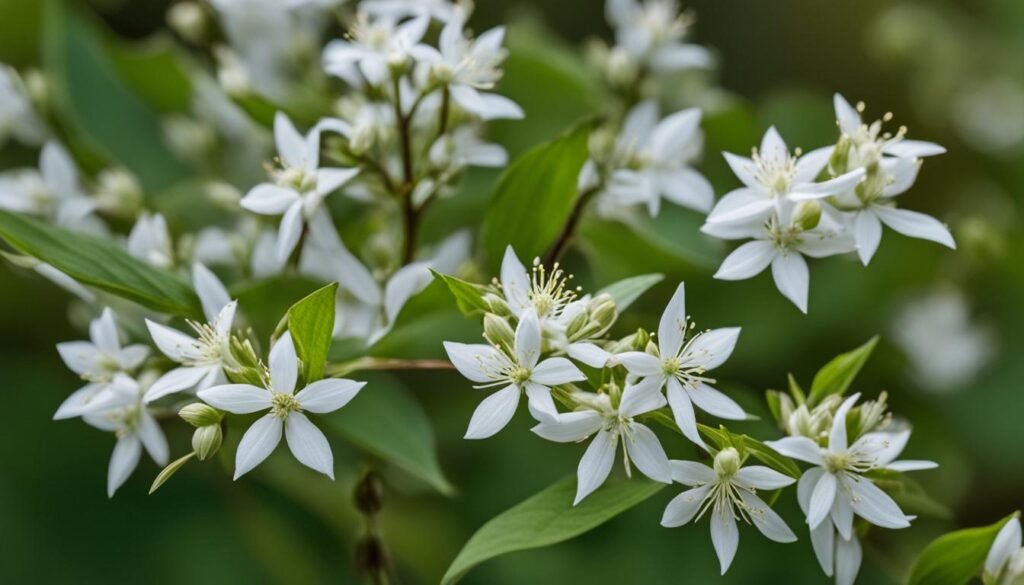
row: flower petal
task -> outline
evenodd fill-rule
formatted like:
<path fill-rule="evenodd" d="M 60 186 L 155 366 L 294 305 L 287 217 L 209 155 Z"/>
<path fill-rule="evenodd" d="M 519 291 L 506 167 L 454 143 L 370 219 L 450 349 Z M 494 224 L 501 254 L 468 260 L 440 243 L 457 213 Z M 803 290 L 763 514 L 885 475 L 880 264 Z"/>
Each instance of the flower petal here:
<path fill-rule="evenodd" d="M 836 497 L 837 487 L 837 480 L 835 475 L 831 473 L 825 473 L 821 477 L 811 493 L 807 514 L 807 522 L 812 530 L 820 524 L 828 517 L 834 501 Z"/>
<path fill-rule="evenodd" d="M 777 489 L 791 485 L 797 481 L 793 478 L 765 466 L 754 465 L 741 468 L 735 475 L 735 480 L 740 482 L 746 486 L 766 490 L 772 490 Z"/>
<path fill-rule="evenodd" d="M 851 505 L 855 513 L 869 522 L 877 526 L 894 529 L 906 528 L 910 525 L 910 521 L 891 497 L 875 485 L 869 479 L 847 474 L 845 485 L 849 488 Z"/>
<path fill-rule="evenodd" d="M 908 140 L 904 139 L 897 142 L 891 143 L 883 148 L 884 153 L 890 155 L 903 158 L 915 158 L 939 155 L 945 153 L 946 149 L 940 145 L 926 141 L 912 140 Z"/>
<path fill-rule="evenodd" d="M 586 450 L 579 464 L 577 471 L 577 492 L 574 502 L 574 506 L 602 485 L 610 473 L 613 463 L 618 440 L 618 436 L 602 429 L 596 435 Z"/>
<path fill-rule="evenodd" d="M 643 379 L 639 382 L 634 384 L 628 384 L 622 394 L 619 406 L 619 415 L 629 418 L 661 408 L 667 403 L 661 392 L 662 383 L 659 378 L 651 376 Z"/>
<path fill-rule="evenodd" d="M 864 210 L 857 213 L 854 222 L 854 234 L 858 256 L 866 267 L 877 250 L 882 236 L 882 226 L 877 216 L 870 210 Z"/>
<path fill-rule="evenodd" d="M 332 193 L 347 183 L 360 173 L 358 168 L 322 168 L 317 170 L 317 182 L 316 191 L 319 195 L 324 196 Z"/>
<path fill-rule="evenodd" d="M 250 471 L 266 459 L 274 450 L 280 442 L 284 424 L 280 418 L 273 414 L 267 414 L 253 423 L 242 437 L 237 447 L 234 478 L 235 480 Z"/>
<path fill-rule="evenodd" d="M 660 377 L 663 376 L 662 363 L 658 358 L 648 353 L 635 351 L 621 353 L 615 356 L 618 363 L 622 365 L 632 374 L 645 377 L 654 376 Z"/>
<path fill-rule="evenodd" d="M 205 366 L 203 367 L 181 367 L 171 370 L 163 375 L 146 390 L 143 401 L 149 403 L 168 395 L 195 387 L 213 368 L 219 369 L 219 366 Z"/>
<path fill-rule="evenodd" d="M 811 543 L 817 559 L 825 575 L 831 577 L 834 571 L 834 563 L 836 532 L 831 523 L 826 522 L 822 522 L 818 527 L 811 530 Z"/>
<path fill-rule="evenodd" d="M 739 490 L 739 494 L 747 508 L 749 517 L 756 528 L 766 537 L 776 542 L 785 543 L 793 542 L 797 540 L 796 536 L 781 517 L 759 497 L 745 490 Z"/>
<path fill-rule="evenodd" d="M 283 262 L 289 258 L 299 241 L 302 231 L 303 219 L 302 221 L 303 205 L 303 200 L 296 200 L 285 212 L 280 222 L 277 239 L 275 247 L 275 252 L 277 260 Z"/>
<path fill-rule="evenodd" d="M 726 152 L 722 152 L 730 168 L 741 182 L 747 187 L 759 191 L 763 189 L 756 177 L 756 165 L 752 159 Z"/>
<path fill-rule="evenodd" d="M 743 420 L 747 416 L 744 410 L 734 401 L 723 393 L 702 382 L 699 386 L 685 388 L 690 399 L 698 408 L 715 416 L 729 420 Z"/>
<path fill-rule="evenodd" d="M 563 443 L 576 442 L 580 441 L 600 430 L 603 425 L 603 415 L 594 411 L 578 411 L 559 414 L 557 417 L 545 420 L 532 428 L 532 432 L 545 439 L 550 441 Z"/>
<path fill-rule="evenodd" d="M 581 342 L 568 345 L 567 352 L 570 357 L 591 367 L 598 368 L 603 368 L 612 357 L 611 353 L 592 343 Z"/>
<path fill-rule="evenodd" d="M 138 436 L 131 434 L 119 439 L 115 446 L 108 466 L 107 487 L 108 497 L 112 497 L 116 491 L 130 476 L 137 466 L 141 456 L 142 445 Z"/>
<path fill-rule="evenodd" d="M 687 364 L 699 365 L 707 370 L 714 369 L 724 363 L 730 356 L 736 345 L 741 329 L 737 327 L 721 328 L 700 333 L 692 339 L 682 359 Z"/>
<path fill-rule="evenodd" d="M 712 509 L 710 522 L 712 542 L 719 560 L 722 574 L 726 573 L 734 558 L 738 547 L 739 533 L 731 506 Z"/>
<path fill-rule="evenodd" d="M 298 358 L 290 332 L 286 331 L 277 341 L 271 350 L 269 357 L 269 367 L 272 389 L 277 392 L 290 394 L 294 393 L 298 375 Z"/>
<path fill-rule="evenodd" d="M 120 349 L 120 338 L 113 311 L 109 308 L 105 308 L 99 318 L 92 321 L 89 328 L 91 341 L 102 351 L 108 354 L 116 354 Z"/>
<path fill-rule="evenodd" d="M 155 463 L 162 466 L 167 464 L 169 456 L 169 447 L 165 436 L 159 425 L 153 416 L 144 410 L 140 415 L 137 431 L 138 436 L 146 450 Z"/>
<path fill-rule="evenodd" d="M 541 345 L 542 337 L 538 317 L 532 309 L 528 309 L 521 316 L 515 335 L 515 352 L 520 366 L 532 370 L 537 363 L 541 352 Z"/>
<path fill-rule="evenodd" d="M 667 398 L 676 423 L 682 433 L 695 444 L 706 450 L 708 448 L 700 436 L 697 426 L 696 419 L 692 404 L 688 395 L 680 383 L 674 378 L 669 378 L 667 386 Z"/>
<path fill-rule="evenodd" d="M 831 519 L 839 534 L 844 539 L 850 539 L 853 533 L 853 510 L 848 499 L 845 494 L 839 494 L 834 503 L 830 512 Z"/>
<path fill-rule="evenodd" d="M 476 383 L 487 383 L 495 380 L 490 371 L 484 364 L 497 364 L 501 358 L 500 352 L 492 346 L 481 344 L 466 344 L 446 341 L 443 345 L 450 360 L 457 370 L 466 378 Z"/>
<path fill-rule="evenodd" d="M 586 375 L 568 359 L 555 357 L 547 359 L 540 363 L 533 369 L 530 381 L 546 386 L 554 386 L 570 382 L 586 380 Z"/>
<path fill-rule="evenodd" d="M 882 222 L 894 230 L 909 237 L 933 241 L 952 249 L 956 249 L 956 244 L 948 228 L 938 220 L 925 214 L 909 210 L 892 208 L 881 206 L 874 206 L 873 210 Z"/>
<path fill-rule="evenodd" d="M 817 443 L 810 439 L 805 437 L 785 437 L 781 439 L 773 441 L 765 441 L 765 444 L 781 454 L 793 458 L 815 465 L 823 465 L 824 461 L 820 448 Z"/>
<path fill-rule="evenodd" d="M 367 383 L 344 379 L 323 379 L 307 386 L 297 393 L 295 397 L 303 410 L 315 413 L 327 413 L 335 411 L 343 407 L 351 401 Z"/>
<path fill-rule="evenodd" d="M 273 396 L 271 392 L 263 388 L 245 384 L 227 384 L 206 389 L 198 392 L 198 397 L 208 404 L 216 408 L 236 414 L 248 414 L 270 408 Z"/>
<path fill-rule="evenodd" d="M 658 338 L 657 342 L 663 359 L 668 359 L 679 355 L 685 335 L 688 322 L 685 307 L 685 290 L 684 283 L 680 282 L 673 296 L 666 307 L 661 316 L 658 329 Z"/>
<path fill-rule="evenodd" d="M 519 387 L 511 385 L 492 394 L 483 400 L 473 414 L 464 438 L 469 439 L 483 439 L 492 436 L 505 427 L 515 413 L 521 393 Z"/>
<path fill-rule="evenodd" d="M 546 386 L 534 383 L 529 381 L 522 386 L 528 398 L 528 407 L 529 411 L 534 418 L 539 421 L 544 421 L 557 417 L 559 414 L 553 400 L 551 393 L 551 389 Z"/>
<path fill-rule="evenodd" d="M 847 430 L 847 415 L 859 398 L 861 394 L 857 393 L 846 398 L 837 409 L 833 417 L 832 426 L 829 438 L 829 450 L 835 452 L 843 452 L 848 449 Z"/>
<path fill-rule="evenodd" d="M 997 574 L 1005 563 L 1022 548 L 1022 533 L 1021 524 L 1018 518 L 1014 517 L 1005 523 L 999 531 L 989 551 L 985 561 L 985 572 L 991 574 Z"/>
<path fill-rule="evenodd" d="M 714 485 L 706 484 L 683 492 L 672 499 L 666 507 L 660 525 L 669 528 L 681 526 L 691 521 L 697 514 L 708 492 Z"/>
<path fill-rule="evenodd" d="M 239 203 L 242 208 L 261 215 L 278 215 L 282 214 L 299 199 L 298 193 L 293 189 L 268 183 L 262 183 L 249 190 Z"/>
<path fill-rule="evenodd" d="M 836 541 L 835 564 L 835 581 L 836 585 L 853 585 L 856 579 L 862 560 L 862 549 L 859 541 L 855 534 L 848 539 L 841 538 Z"/>
<path fill-rule="evenodd" d="M 334 475 L 333 453 L 327 440 L 323 433 L 302 414 L 298 412 L 292 412 L 288 414 L 284 425 L 286 441 L 292 453 L 299 462 L 333 479 Z"/>
<path fill-rule="evenodd" d="M 306 139 L 295 127 L 288 116 L 282 112 L 277 112 L 274 119 L 274 133 L 275 143 L 278 154 L 288 167 L 304 168 L 308 156 Z"/>
<path fill-rule="evenodd" d="M 777 255 L 772 261 L 772 273 L 778 290 L 804 313 L 807 313 L 807 306 L 809 282 L 809 273 L 807 264 L 802 255 L 792 252 Z"/>
<path fill-rule="evenodd" d="M 848 136 L 853 136 L 858 132 L 862 124 L 862 120 L 860 115 L 841 94 L 836 93 L 833 98 L 835 113 L 841 132 Z"/>
<path fill-rule="evenodd" d="M 710 467 L 695 461 L 672 460 L 670 463 L 670 469 L 673 480 L 681 484 L 693 486 L 712 483 L 718 480 L 717 473 Z"/>
<path fill-rule="evenodd" d="M 654 432 L 642 424 L 634 422 L 627 424 L 631 434 L 623 440 L 625 449 L 630 459 L 642 473 L 651 479 L 663 483 L 672 483 L 672 478 L 668 458 L 660 442 Z"/>
<path fill-rule="evenodd" d="M 98 360 L 102 357 L 102 353 L 93 343 L 84 341 L 60 342 L 56 347 L 60 356 L 68 368 L 77 374 L 85 374 L 91 372 L 96 365 Z"/>
<path fill-rule="evenodd" d="M 777 249 L 771 242 L 760 240 L 755 240 L 742 245 L 727 256 L 713 278 L 724 280 L 741 280 L 750 278 L 762 272 L 773 260 L 779 254 Z"/>
<path fill-rule="evenodd" d="M 531 288 L 528 272 L 516 255 L 512 247 L 508 246 L 505 251 L 500 272 L 500 278 L 503 292 L 506 300 L 514 313 L 518 315 L 529 306 L 529 295 Z"/>
<path fill-rule="evenodd" d="M 171 360 L 181 363 L 199 358 L 200 354 L 197 341 L 193 338 L 176 330 L 146 319 L 145 322 L 152 338 L 158 349 Z"/>

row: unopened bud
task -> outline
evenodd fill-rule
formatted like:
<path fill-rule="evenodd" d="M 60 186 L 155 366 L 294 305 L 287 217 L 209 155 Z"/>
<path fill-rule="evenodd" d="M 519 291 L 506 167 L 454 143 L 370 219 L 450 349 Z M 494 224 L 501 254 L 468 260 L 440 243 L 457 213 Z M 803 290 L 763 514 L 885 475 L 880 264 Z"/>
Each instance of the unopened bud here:
<path fill-rule="evenodd" d="M 588 312 L 584 310 L 579 310 L 572 317 L 566 326 L 565 334 L 568 339 L 576 339 L 583 338 L 578 335 L 582 333 L 587 326 L 590 320 Z"/>
<path fill-rule="evenodd" d="M 375 515 L 381 510 L 383 502 L 383 486 L 378 475 L 373 472 L 368 472 L 356 486 L 354 494 L 354 499 L 357 509 L 365 515 Z"/>
<path fill-rule="evenodd" d="M 610 157 L 615 147 L 616 135 L 609 127 L 602 126 L 591 133 L 588 139 L 588 147 L 591 157 L 596 160 L 604 160 Z"/>
<path fill-rule="evenodd" d="M 850 150 L 852 146 L 851 138 L 843 134 L 840 138 L 829 160 L 828 167 L 831 172 L 835 175 L 840 175 L 848 172 L 849 156 Z"/>
<path fill-rule="evenodd" d="M 196 429 L 193 434 L 192 441 L 193 450 L 199 460 L 203 461 L 214 455 L 222 445 L 223 435 L 220 424 L 210 424 L 212 425 L 202 426 Z"/>
<path fill-rule="evenodd" d="M 125 170 L 117 168 L 112 168 L 101 171 L 97 178 L 97 201 L 100 209 L 107 214 L 129 218 L 135 217 L 142 207 L 143 199 L 143 194 L 141 186 L 135 176 Z"/>
<path fill-rule="evenodd" d="M 242 196 L 238 188 L 231 184 L 223 181 L 210 181 L 205 185 L 207 197 L 211 203 L 222 209 L 229 210 L 237 210 Z"/>
<path fill-rule="evenodd" d="M 591 303 L 590 313 L 591 319 L 599 324 L 601 328 L 606 329 L 615 323 L 617 316 L 617 306 L 614 300 L 610 295 L 602 294 L 595 298 Z"/>
<path fill-rule="evenodd" d="M 187 405 L 179 411 L 179 416 L 194 427 L 202 427 L 219 424 L 223 417 L 223 413 L 215 408 L 203 403 L 198 402 Z"/>
<path fill-rule="evenodd" d="M 722 450 L 715 456 L 713 465 L 716 473 L 720 478 L 729 478 L 735 475 L 739 471 L 741 464 L 741 459 L 738 451 L 734 447 L 729 447 Z"/>
<path fill-rule="evenodd" d="M 814 200 L 801 202 L 794 212 L 793 223 L 798 226 L 804 231 L 811 230 L 818 226 L 822 213 L 822 209 L 820 203 Z"/>
<path fill-rule="evenodd" d="M 650 334 L 642 329 L 638 329 L 638 331 L 634 334 L 632 342 L 632 349 L 635 351 L 646 351 L 648 344 L 650 341 Z"/>
<path fill-rule="evenodd" d="M 492 294 L 488 294 L 483 297 L 489 307 L 491 312 L 501 317 L 512 317 L 514 314 L 510 307 L 505 300 L 505 299 L 497 295 Z"/>
<path fill-rule="evenodd" d="M 185 39 L 194 43 L 200 43 L 206 34 L 208 24 L 205 12 L 198 3 L 186 1 L 171 6 L 167 13 L 167 21 L 171 28 Z"/>
<path fill-rule="evenodd" d="M 606 73 L 609 81 L 614 85 L 621 86 L 628 86 L 633 84 L 638 73 L 638 69 L 634 60 L 625 49 L 617 46 L 612 49 L 608 57 Z"/>
<path fill-rule="evenodd" d="M 515 347 L 515 332 L 509 324 L 507 320 L 492 313 L 487 313 L 484 318 L 484 333 L 487 339 L 493 344 L 500 347 L 511 348 Z"/>
<path fill-rule="evenodd" d="M 45 74 L 41 69 L 32 68 L 25 71 L 23 75 L 23 80 L 27 94 L 38 109 L 42 109 L 48 103 L 50 95 L 50 84 Z"/>

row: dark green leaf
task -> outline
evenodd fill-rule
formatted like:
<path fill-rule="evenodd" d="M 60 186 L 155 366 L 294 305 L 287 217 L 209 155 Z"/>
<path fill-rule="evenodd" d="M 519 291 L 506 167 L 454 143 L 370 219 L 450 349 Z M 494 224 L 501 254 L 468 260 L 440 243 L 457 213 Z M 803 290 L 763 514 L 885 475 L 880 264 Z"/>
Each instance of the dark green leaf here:
<path fill-rule="evenodd" d="M 52 265 L 80 283 L 98 288 L 160 312 L 182 316 L 197 316 L 201 314 L 197 298 L 190 286 L 171 273 L 150 266 L 132 257 L 108 239 L 73 232 L 21 215 L 0 210 L 0 236 L 18 251 Z"/>
<path fill-rule="evenodd" d="M 660 282 L 664 279 L 664 275 L 656 273 L 637 276 L 618 281 L 600 290 L 597 294 L 607 294 L 611 296 L 615 302 L 618 312 L 621 313 L 627 308 L 649 289 Z"/>
<path fill-rule="evenodd" d="M 539 145 L 525 153 L 513 162 L 501 176 L 483 221 L 480 234 L 480 242 L 488 267 L 495 273 L 500 263 L 507 245 L 511 245 L 521 259 L 527 262 L 544 254 L 555 241 L 571 214 L 577 199 L 577 181 L 580 170 L 588 156 L 587 141 L 591 124 L 585 122 L 554 141 Z"/>
<path fill-rule="evenodd" d="M 483 300 L 484 286 L 464 281 L 453 276 L 444 274 L 431 270 L 435 278 L 440 280 L 445 283 L 451 293 L 455 298 L 459 308 L 467 317 L 489 311 L 489 305 Z"/>
<path fill-rule="evenodd" d="M 818 371 L 813 380 L 809 398 L 811 405 L 816 404 L 826 397 L 835 394 L 841 395 L 848 390 L 854 379 L 870 356 L 878 341 L 878 335 L 859 347 L 849 352 L 839 355 Z"/>
<path fill-rule="evenodd" d="M 1017 514 L 1013 514 L 989 526 L 959 530 L 944 535 L 931 542 L 917 558 L 912 569 L 908 585 L 965 585 L 982 572 L 985 559 L 998 532 L 1002 526 Z"/>
<path fill-rule="evenodd" d="M 631 480 L 611 480 L 576 506 L 572 506 L 576 489 L 576 477 L 569 477 L 545 489 L 487 522 L 466 543 L 442 579 L 442 585 L 454 584 L 474 567 L 486 561 L 508 553 L 547 546 L 565 541 L 595 528 L 612 518 L 649 498 L 667 485 L 636 477 Z"/>
<path fill-rule="evenodd" d="M 440 492 L 447 495 L 453 493 L 453 489 L 442 472 L 435 448 L 433 432 L 429 419 L 420 404 L 396 378 L 380 373 L 361 374 L 357 377 L 368 382 L 366 386 L 352 402 L 339 411 L 320 418 L 326 431 L 339 435 L 362 449 L 387 461 L 429 484 Z"/>
<path fill-rule="evenodd" d="M 153 107 L 163 112 L 187 112 L 190 106 L 192 84 L 175 50 L 175 46 L 170 38 L 163 36 L 155 36 L 145 41 L 129 44 L 119 39 L 110 38 L 104 45 L 113 65 L 122 80 L 135 93 Z"/>
<path fill-rule="evenodd" d="M 322 378 L 327 358 L 331 345 L 335 320 L 336 297 L 338 284 L 332 283 L 314 292 L 297 303 L 289 309 L 287 317 L 289 329 L 299 357 L 302 361 L 302 372 L 307 385 Z"/>

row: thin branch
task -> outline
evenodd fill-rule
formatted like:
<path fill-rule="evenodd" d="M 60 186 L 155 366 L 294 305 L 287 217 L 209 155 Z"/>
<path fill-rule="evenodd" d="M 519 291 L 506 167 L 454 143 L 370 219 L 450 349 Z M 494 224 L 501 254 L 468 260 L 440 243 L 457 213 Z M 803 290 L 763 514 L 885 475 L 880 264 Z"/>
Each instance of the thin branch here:
<path fill-rule="evenodd" d="M 565 251 L 574 238 L 576 229 L 586 207 L 590 201 L 599 192 L 599 187 L 595 186 L 587 189 L 578 194 L 576 202 L 572 211 L 558 238 L 544 257 L 544 263 L 549 266 L 555 263 Z"/>
<path fill-rule="evenodd" d="M 455 368 L 448 360 L 432 359 L 415 359 L 409 360 L 393 358 L 383 358 L 365 357 L 348 362 L 327 365 L 326 372 L 327 376 L 332 377 L 344 376 L 357 371 L 380 370 L 398 371 L 407 370 L 450 370 Z"/>

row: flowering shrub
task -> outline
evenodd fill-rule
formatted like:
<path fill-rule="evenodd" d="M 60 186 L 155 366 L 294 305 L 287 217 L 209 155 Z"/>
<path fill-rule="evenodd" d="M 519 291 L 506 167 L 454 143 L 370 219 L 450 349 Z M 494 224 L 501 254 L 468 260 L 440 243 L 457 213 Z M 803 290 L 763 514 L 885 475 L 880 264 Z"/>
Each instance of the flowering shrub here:
<path fill-rule="evenodd" d="M 466 424 L 465 439 L 484 440 L 506 430 L 524 401 L 537 437 L 581 452 L 576 473 L 490 521 L 464 546 L 441 581 L 452 584 L 476 565 L 500 554 L 560 542 L 594 527 L 675 483 L 660 524 L 672 528 L 706 521 L 723 575 L 736 557 L 741 523 L 782 544 L 808 540 L 824 574 L 845 585 L 857 580 L 866 541 L 878 529 L 904 529 L 939 505 L 907 473 L 936 468 L 932 461 L 898 459 L 911 437 L 911 422 L 889 411 L 886 392 L 853 392 L 854 380 L 876 347 L 877 337 L 826 364 L 806 388 L 796 380 L 764 397 L 778 431 L 756 438 L 735 429 L 752 416 L 717 373 L 742 337 L 736 322 L 701 330 L 687 311 L 685 285 L 679 281 L 658 322 L 621 326 L 618 319 L 664 276 L 645 273 L 585 290 L 562 264 L 588 217 L 624 224 L 677 205 L 704 215 L 700 233 L 741 243 L 725 256 L 713 278 L 732 281 L 751 278 L 769 268 L 777 290 L 804 314 L 809 310 L 808 258 L 856 254 L 865 268 L 876 255 L 885 229 L 956 249 L 954 237 L 940 220 L 900 205 L 926 160 L 946 150 L 890 127 L 891 113 L 869 122 L 863 105 L 834 94 L 835 142 L 805 152 L 789 146 L 773 126 L 747 154 L 723 153 L 740 187 L 719 195 L 703 173 L 704 111 L 695 103 L 677 110 L 679 79 L 716 65 L 711 51 L 686 41 L 694 19 L 671 0 L 608 0 L 606 10 L 615 41 L 590 45 L 590 73 L 602 93 L 603 111 L 515 158 L 489 137 L 498 119 L 511 126 L 528 114 L 502 91 L 506 29 L 470 30 L 471 5 L 443 0 L 292 1 L 211 0 L 208 5 L 180 2 L 167 15 L 181 46 L 161 62 L 188 90 L 158 127 L 128 98 L 124 115 L 136 144 L 110 153 L 82 138 L 96 120 L 69 120 L 60 100 L 76 88 L 51 84 L 38 72 L 0 71 L 0 126 L 6 138 L 39 150 L 38 167 L 6 171 L 0 180 L 0 236 L 9 245 L 4 258 L 65 288 L 88 319 L 88 340 L 58 343 L 59 357 L 84 383 L 57 408 L 54 419 L 76 419 L 115 436 L 106 489 L 111 497 L 132 477 L 144 453 L 162 468 L 150 493 L 193 466 L 219 460 L 235 480 L 261 466 L 283 440 L 298 463 L 334 479 L 333 441 L 346 440 L 447 495 L 452 491 L 430 446 L 429 421 L 376 370 L 457 370 L 482 397 Z M 1019 520 L 1013 516 L 989 527 L 944 536 L 917 558 L 910 583 L 1020 583 L 1024 577 Z M 429 225 L 430 211 L 475 196 L 482 168 L 504 168 L 482 218 Z M 394 569 L 370 521 L 358 557 L 369 581 L 388 582 Z M 73 11 L 56 10 L 74 49 L 100 63 L 87 21 Z M 369 519 L 380 509 L 380 476 L 370 472 L 357 487 L 357 507 Z M 481 326 L 469 336 L 449 335 L 453 306 Z M 167 443 L 164 428 L 191 425 L 191 448 Z M 774 507 L 783 498 L 795 499 L 804 516 L 785 518 Z M 187 188 L 162 197 L 152 195 L 185 176 Z M 414 434 L 412 445 L 393 439 L 402 431 Z M 801 326 L 795 311 L 786 326 Z"/>

